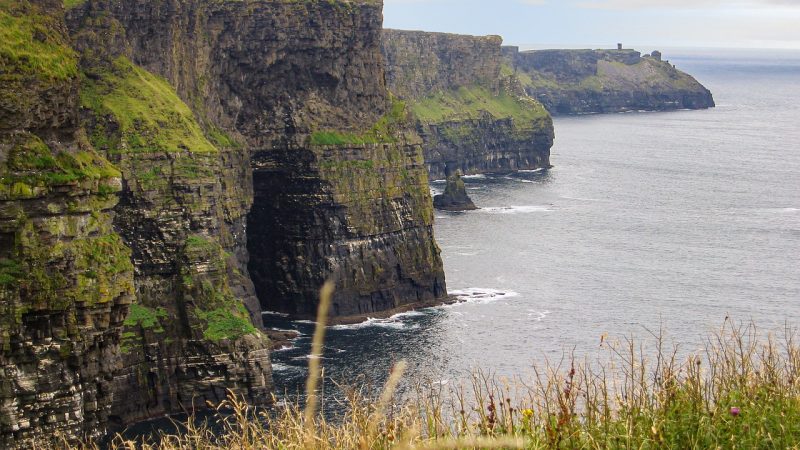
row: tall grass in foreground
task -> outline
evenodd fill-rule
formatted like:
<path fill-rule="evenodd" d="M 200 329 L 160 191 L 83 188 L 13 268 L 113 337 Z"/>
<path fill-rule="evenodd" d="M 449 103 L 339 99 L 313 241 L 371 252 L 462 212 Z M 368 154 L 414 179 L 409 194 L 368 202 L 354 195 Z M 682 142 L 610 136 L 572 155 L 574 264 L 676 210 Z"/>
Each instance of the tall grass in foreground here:
<path fill-rule="evenodd" d="M 394 390 L 403 374 L 404 363 L 396 364 L 380 398 L 367 398 L 352 390 L 347 414 L 338 420 L 328 421 L 318 413 L 315 393 L 320 375 L 319 365 L 326 314 L 320 314 L 310 366 L 309 397 L 304 409 L 297 403 L 260 413 L 232 397 L 220 406 L 222 430 L 187 423 L 187 433 L 161 437 L 158 443 L 141 445 L 117 438 L 111 447 L 122 449 L 390 449 L 524 448 L 528 449 L 707 448 L 800 448 L 800 351 L 793 330 L 787 328 L 782 336 L 761 337 L 754 325 L 737 325 L 727 319 L 721 330 L 711 335 L 703 351 L 679 361 L 677 349 L 667 349 L 662 335 L 654 334 L 655 348 L 646 349 L 630 339 L 617 344 L 605 344 L 609 357 L 602 365 L 571 361 L 534 370 L 532 378 L 503 381 L 477 372 L 466 386 L 447 391 L 420 386 L 410 400 L 393 403 Z M 321 313 L 325 312 L 331 289 L 323 289 Z"/>

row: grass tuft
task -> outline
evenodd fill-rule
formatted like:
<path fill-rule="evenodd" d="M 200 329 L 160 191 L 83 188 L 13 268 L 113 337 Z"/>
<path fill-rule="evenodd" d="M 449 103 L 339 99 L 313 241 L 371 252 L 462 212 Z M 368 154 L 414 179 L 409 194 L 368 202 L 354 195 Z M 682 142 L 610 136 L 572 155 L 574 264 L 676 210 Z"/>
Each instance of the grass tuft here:
<path fill-rule="evenodd" d="M 483 87 L 478 86 L 462 87 L 452 91 L 440 92 L 415 102 L 411 108 L 415 116 L 423 123 L 439 123 L 447 121 L 478 119 L 487 113 L 497 119 L 513 118 L 516 125 L 529 125 L 533 122 L 548 116 L 548 114 L 542 105 L 537 102 L 525 101 L 510 94 L 504 90 L 498 95 Z"/>

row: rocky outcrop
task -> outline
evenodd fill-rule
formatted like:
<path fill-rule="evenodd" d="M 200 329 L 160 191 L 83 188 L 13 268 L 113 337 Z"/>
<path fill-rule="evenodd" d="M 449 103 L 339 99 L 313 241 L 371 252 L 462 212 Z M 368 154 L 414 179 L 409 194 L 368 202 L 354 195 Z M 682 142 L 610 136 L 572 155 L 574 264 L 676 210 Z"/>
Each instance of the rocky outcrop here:
<path fill-rule="evenodd" d="M 434 196 L 434 207 L 441 210 L 452 211 L 465 211 L 478 209 L 474 204 L 467 194 L 465 184 L 463 180 L 461 171 L 457 170 L 455 173 L 448 177 L 446 187 L 444 193 Z"/>
<path fill-rule="evenodd" d="M 551 118 L 542 106 L 525 93 L 518 80 L 504 69 L 501 47 L 502 39 L 497 36 L 481 37 L 412 31 L 384 30 L 383 54 L 387 62 L 387 80 L 391 91 L 408 102 L 416 120 L 417 130 L 424 140 L 425 158 L 431 179 L 442 179 L 460 169 L 463 173 L 507 172 L 522 169 L 550 168 L 549 155 L 554 136 Z"/>
<path fill-rule="evenodd" d="M 631 50 L 541 50 L 520 52 L 517 47 L 504 47 L 503 52 L 508 65 L 521 81 L 527 93 L 541 102 L 553 114 L 577 114 L 621 112 L 635 110 L 660 111 L 682 109 L 701 109 L 714 107 L 713 95 L 695 79 L 661 58 L 661 53 L 657 51 L 643 57 L 639 52 Z"/>
<path fill-rule="evenodd" d="M 112 425 L 121 425 L 163 414 L 208 407 L 206 402 L 217 403 L 226 398 L 229 390 L 255 404 L 268 403 L 272 386 L 269 341 L 260 330 L 260 311 L 247 270 L 246 215 L 253 201 L 248 149 L 236 135 L 227 133 L 204 114 L 202 107 L 193 112 L 169 82 L 130 61 L 136 58 L 136 35 L 127 31 L 138 24 L 122 22 L 109 14 L 110 5 L 100 1 L 89 1 L 70 13 L 74 42 L 81 55 L 82 84 L 81 99 L 84 120 L 94 146 L 121 170 L 124 183 L 113 224 L 131 248 L 135 274 L 136 301 L 124 323 L 121 347 L 123 367 L 114 375 Z M 131 5 L 141 9 L 146 2 Z"/>
<path fill-rule="evenodd" d="M 79 73 L 76 54 L 69 48 L 61 2 L 39 0 L 33 1 L 0 2 L 0 149 L 0 448 L 28 448 L 49 444 L 60 437 L 71 441 L 102 436 L 113 400 L 113 374 L 120 368 L 120 334 L 134 293 L 131 253 L 111 224 L 122 184 L 120 172 L 93 148 L 77 121 Z"/>

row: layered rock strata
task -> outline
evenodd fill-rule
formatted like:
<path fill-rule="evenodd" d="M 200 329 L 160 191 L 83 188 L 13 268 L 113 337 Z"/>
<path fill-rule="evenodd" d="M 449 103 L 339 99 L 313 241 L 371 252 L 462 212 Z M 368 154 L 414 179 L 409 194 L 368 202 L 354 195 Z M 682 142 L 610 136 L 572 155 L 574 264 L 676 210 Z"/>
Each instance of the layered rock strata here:
<path fill-rule="evenodd" d="M 139 4 L 108 3 L 108 8 L 126 28 L 134 62 L 168 78 L 185 100 L 216 122 L 243 135 L 251 152 L 255 197 L 247 226 L 250 271 L 263 308 L 305 317 L 315 314 L 319 286 L 328 278 L 336 282 L 333 315 L 361 314 L 414 304 L 431 303 L 446 293 L 439 250 L 433 239 L 431 201 L 419 142 L 406 118 L 405 106 L 388 98 L 381 52 L 382 3 L 374 1 L 326 2 L 265 1 L 261 2 L 197 2 L 172 4 L 152 3 L 148 9 Z"/>
<path fill-rule="evenodd" d="M 114 224 L 131 248 L 135 274 L 136 300 L 124 323 L 121 347 L 123 366 L 115 375 L 112 425 L 121 425 L 164 414 L 208 407 L 225 399 L 230 391 L 256 405 L 268 402 L 272 388 L 269 339 L 260 331 L 260 311 L 246 268 L 246 215 L 252 202 L 252 179 L 248 170 L 249 154 L 244 143 L 208 117 L 202 108 L 191 109 L 168 81 L 136 64 L 137 54 L 136 28 L 143 24 L 118 20 L 111 13 L 113 4 L 92 0 L 69 12 L 75 47 L 80 51 L 82 73 L 81 100 L 84 121 L 96 148 L 103 151 L 122 172 L 123 186 Z M 142 13 L 150 3 L 140 2 L 129 5 Z"/>
<path fill-rule="evenodd" d="M 0 192 L 0 448 L 30 448 L 49 445 L 62 437 L 71 441 L 101 437 L 110 413 L 113 395 L 113 376 L 120 367 L 120 341 L 123 324 L 134 296 L 132 254 L 112 225 L 123 175 L 93 148 L 77 121 L 79 79 L 78 58 L 69 45 L 60 1 L 0 1 Z"/>
<path fill-rule="evenodd" d="M 554 136 L 551 118 L 542 106 L 526 94 L 517 79 L 503 68 L 502 39 L 498 36 L 481 37 L 412 31 L 384 30 L 383 51 L 387 64 L 387 79 L 390 90 L 408 102 L 415 117 L 417 129 L 424 141 L 425 157 L 431 179 L 443 179 L 457 170 L 470 174 L 489 172 L 509 172 L 521 169 L 534 169 L 550 167 L 549 155 Z"/>
<path fill-rule="evenodd" d="M 3 24 L 13 23 L 24 31 L 3 29 L 0 132 L 3 163 L 0 272 L 2 319 L 2 440 L 9 447 L 25 447 L 34 437 L 60 431 L 69 440 L 102 435 L 109 420 L 117 425 L 219 401 L 231 390 L 255 404 L 266 403 L 271 385 L 268 341 L 258 327 L 262 306 L 306 317 L 316 310 L 317 288 L 328 278 L 337 283 L 333 315 L 354 315 L 435 302 L 446 295 L 441 259 L 433 237 L 433 214 L 420 138 L 413 129 L 406 104 L 388 96 L 381 53 L 381 3 L 373 1 L 329 2 L 258 1 L 70 1 L 67 15 L 74 51 L 67 46 L 61 1 L 2 3 Z M 43 43 L 53 54 L 23 47 Z"/>
<path fill-rule="evenodd" d="M 632 50 L 542 50 L 520 52 L 517 47 L 504 47 L 503 52 L 510 70 L 520 79 L 527 93 L 541 102 L 553 114 L 576 114 L 621 112 L 635 110 L 661 111 L 683 109 L 701 109 L 714 107 L 713 95 L 693 77 L 679 70 L 667 61 L 662 61 L 660 52 L 642 56 L 640 52 Z"/>

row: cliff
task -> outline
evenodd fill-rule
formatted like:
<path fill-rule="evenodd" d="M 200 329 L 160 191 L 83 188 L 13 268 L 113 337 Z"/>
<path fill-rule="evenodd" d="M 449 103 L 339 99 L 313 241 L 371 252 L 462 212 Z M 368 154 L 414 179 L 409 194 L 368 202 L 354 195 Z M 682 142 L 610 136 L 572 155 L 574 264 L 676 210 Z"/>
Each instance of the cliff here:
<path fill-rule="evenodd" d="M 433 214 L 419 139 L 408 122 L 405 105 L 388 98 L 380 49 L 383 3 L 374 1 L 326 2 L 268 1 L 257 2 L 209 1 L 188 2 L 109 2 L 105 7 L 124 27 L 132 61 L 168 79 L 187 104 L 217 125 L 242 137 L 250 156 L 255 199 L 247 220 L 249 268 L 262 307 L 306 318 L 315 315 L 319 287 L 328 278 L 337 284 L 332 313 L 339 316 L 365 314 L 415 304 L 428 304 L 446 295 L 442 265 L 432 228 Z"/>
<path fill-rule="evenodd" d="M 132 196 L 130 219 L 136 222 L 151 211 L 160 211 L 142 242 L 143 267 L 142 290 L 150 298 L 148 318 L 164 309 L 170 317 L 170 302 L 178 302 L 178 316 L 183 318 L 182 305 L 197 307 L 200 324 L 206 316 L 234 329 L 248 341 L 259 335 L 227 315 L 242 319 L 233 306 L 217 313 L 220 294 L 225 305 L 284 311 L 303 318 L 315 314 L 318 288 L 329 277 L 337 283 L 333 314 L 340 315 L 361 314 L 435 300 L 446 293 L 438 247 L 433 240 L 431 203 L 418 139 L 406 129 L 404 105 L 390 102 L 384 83 L 380 52 L 381 4 L 376 2 L 210 1 L 176 2 L 130 2 L 90 1 L 71 11 L 76 37 L 88 61 L 101 40 L 112 52 L 112 68 L 125 64 L 116 54 L 165 83 L 146 82 L 161 91 L 172 88 L 189 120 L 167 135 L 186 136 L 187 142 L 177 144 L 153 155 L 136 155 L 130 160 L 135 172 L 145 174 L 143 193 Z M 152 330 L 173 334 L 166 318 L 142 333 L 141 352 L 130 361 L 118 388 L 147 384 L 155 396 L 144 405 L 118 404 L 121 422 L 163 410 L 178 410 L 191 392 L 201 400 L 219 395 L 219 389 L 235 385 L 261 403 L 269 383 L 263 342 L 242 342 L 245 349 L 222 347 L 204 330 L 194 331 L 192 318 L 180 326 L 181 332 L 194 337 L 163 350 L 164 339 Z M 246 282 L 250 274 L 261 304 L 251 305 L 247 291 L 236 293 L 239 280 Z M 151 377 L 141 377 L 141 367 L 164 366 Z M 226 256 L 226 266 L 205 259 L 212 254 Z M 103 83 L 118 78 L 102 73 L 95 77 Z M 184 174 L 177 179 L 167 176 L 174 166 Z M 227 275 L 229 288 L 213 291 Z M 226 361 L 226 355 L 240 356 L 241 361 Z M 165 263 L 186 260 L 186 266 Z M 184 149 L 195 149 L 187 160 Z M 157 124 L 172 122 L 168 115 Z M 185 270 L 193 275 L 186 284 Z M 201 260 L 185 259 L 198 254 Z"/>
<path fill-rule="evenodd" d="M 4 447 L 25 448 L 34 436 L 47 440 L 59 433 L 68 440 L 101 436 L 109 423 L 117 426 L 161 414 L 206 407 L 232 391 L 254 404 L 266 404 L 272 384 L 268 340 L 261 330 L 261 309 L 275 309 L 305 318 L 315 313 L 319 286 L 329 278 L 337 283 L 332 315 L 357 315 L 436 302 L 446 294 L 441 258 L 432 233 L 433 212 L 421 143 L 405 103 L 388 95 L 381 52 L 381 2 L 216 1 L 86 0 L 65 3 L 56 0 L 18 1 L 1 0 L 0 95 L 0 316 L 2 331 L 0 432 Z"/>
<path fill-rule="evenodd" d="M 123 175 L 93 148 L 82 128 L 78 126 L 79 81 L 78 57 L 69 45 L 60 1 L 0 1 L 0 190 L 0 448 L 31 448 L 36 443 L 45 443 L 57 436 L 88 438 L 101 436 L 111 408 L 114 374 L 119 368 L 119 352 L 122 326 L 134 294 L 131 252 L 112 225 Z"/>
<path fill-rule="evenodd" d="M 714 107 L 713 95 L 693 77 L 677 69 L 667 61 L 662 61 L 660 52 L 654 51 L 652 55 L 641 56 L 639 52 L 630 50 L 542 50 L 519 52 L 518 47 L 504 47 L 505 72 L 516 75 L 521 81 L 527 93 L 541 102 L 553 114 L 576 114 L 620 112 L 635 110 L 661 111 L 683 109 L 701 109 Z"/>
<path fill-rule="evenodd" d="M 525 93 L 518 79 L 512 75 L 503 73 L 502 39 L 497 36 L 481 37 L 412 31 L 384 30 L 383 41 L 383 52 L 387 65 L 387 80 L 390 90 L 408 102 L 415 118 L 417 130 L 424 140 L 425 159 L 431 178 L 442 179 L 459 169 L 465 173 L 499 172 L 550 167 L 549 154 L 554 137 L 551 117 L 540 104 Z"/>

